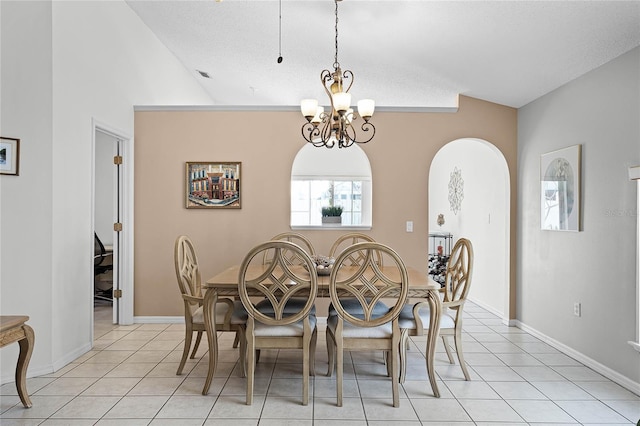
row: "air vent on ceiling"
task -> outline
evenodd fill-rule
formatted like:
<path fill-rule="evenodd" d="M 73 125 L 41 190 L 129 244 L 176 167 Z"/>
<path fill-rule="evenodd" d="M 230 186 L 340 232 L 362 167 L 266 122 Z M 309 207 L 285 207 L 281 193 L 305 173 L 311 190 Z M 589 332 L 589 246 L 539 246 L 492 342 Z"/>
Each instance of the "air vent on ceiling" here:
<path fill-rule="evenodd" d="M 201 76 L 205 78 L 210 79 L 211 77 L 207 72 L 199 70 L 196 70 Z"/>

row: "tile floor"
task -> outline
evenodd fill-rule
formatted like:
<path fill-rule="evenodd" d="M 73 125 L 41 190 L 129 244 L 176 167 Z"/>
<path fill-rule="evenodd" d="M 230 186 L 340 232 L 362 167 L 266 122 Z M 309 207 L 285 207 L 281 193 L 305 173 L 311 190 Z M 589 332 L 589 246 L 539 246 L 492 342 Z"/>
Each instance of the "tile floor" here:
<path fill-rule="evenodd" d="M 130 326 L 111 326 L 109 310 L 99 309 L 96 313 L 94 349 L 55 373 L 29 379 L 28 386 L 34 406 L 30 410 L 21 407 L 12 382 L 0 387 L 0 424 L 4 425 L 265 425 L 392 425 L 511 425 L 546 424 L 635 425 L 640 418 L 640 397 L 632 393 L 519 329 L 505 327 L 498 318 L 471 303 L 466 308 L 464 346 L 472 380 L 464 381 L 459 366 L 448 364 L 443 347 L 438 348 L 436 367 L 441 398 L 433 398 L 426 376 L 424 361 L 424 338 L 413 338 L 410 352 L 408 379 L 401 387 L 400 408 L 391 407 L 390 387 L 380 353 L 353 353 L 345 358 L 344 407 L 335 406 L 335 377 L 326 377 L 326 348 L 323 329 L 319 334 L 316 367 L 317 375 L 312 380 L 311 400 L 308 406 L 301 406 L 300 351 L 263 351 L 257 371 L 254 405 L 245 406 L 245 381 L 238 376 L 238 355 L 232 348 L 233 334 L 221 332 L 219 364 L 209 395 L 200 395 L 207 367 L 206 345 L 202 344 L 196 358 L 188 363 L 182 376 L 175 375 L 182 349 L 183 324 L 137 324 Z"/>

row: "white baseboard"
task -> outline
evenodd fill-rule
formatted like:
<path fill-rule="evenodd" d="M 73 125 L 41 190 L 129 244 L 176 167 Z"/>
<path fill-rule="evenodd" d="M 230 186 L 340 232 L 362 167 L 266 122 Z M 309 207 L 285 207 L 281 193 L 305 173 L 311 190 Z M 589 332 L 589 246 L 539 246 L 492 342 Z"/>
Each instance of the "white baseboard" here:
<path fill-rule="evenodd" d="M 640 394 L 640 383 L 636 382 L 583 354 L 563 344 L 531 327 L 516 320 L 515 322 L 517 327 L 536 337 L 546 343 L 597 372 L 639 396 Z"/>
<path fill-rule="evenodd" d="M 144 323 L 153 324 L 163 323 L 176 324 L 184 324 L 184 316 L 134 316 L 133 322 L 137 324 L 146 324 Z"/>
<path fill-rule="evenodd" d="M 27 378 L 35 377 L 50 374 L 55 372 L 72 362 L 82 355 L 91 350 L 91 344 L 86 344 L 66 354 L 62 357 L 51 364 L 37 365 L 29 364 L 27 372 Z M 10 383 L 15 381 L 15 372 L 13 372 L 9 375 L 3 376 L 0 379 L 0 384 Z"/>
<path fill-rule="evenodd" d="M 499 317 L 505 325 L 510 326 L 515 326 L 515 320 L 510 320 L 504 316 L 504 313 L 499 311 L 493 307 L 472 298 L 468 298 L 468 302 L 469 301 L 475 304 L 493 314 Z"/>

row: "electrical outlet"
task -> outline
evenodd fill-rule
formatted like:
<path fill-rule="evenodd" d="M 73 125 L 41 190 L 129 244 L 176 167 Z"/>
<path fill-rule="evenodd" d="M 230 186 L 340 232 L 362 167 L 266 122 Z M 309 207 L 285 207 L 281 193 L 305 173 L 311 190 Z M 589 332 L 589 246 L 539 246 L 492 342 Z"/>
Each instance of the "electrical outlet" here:
<path fill-rule="evenodd" d="M 406 232 L 413 232 L 413 221 L 407 221 L 406 224 Z"/>
<path fill-rule="evenodd" d="M 578 317 L 581 317 L 581 303 L 577 302 L 575 303 L 574 304 L 574 315 Z"/>

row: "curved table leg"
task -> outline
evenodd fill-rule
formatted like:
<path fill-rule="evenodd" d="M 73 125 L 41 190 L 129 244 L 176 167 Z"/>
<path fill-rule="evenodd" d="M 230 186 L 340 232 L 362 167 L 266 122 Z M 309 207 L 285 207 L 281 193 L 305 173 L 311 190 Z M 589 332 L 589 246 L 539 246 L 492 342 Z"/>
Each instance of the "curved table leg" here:
<path fill-rule="evenodd" d="M 437 290 L 429 290 L 427 299 L 429 303 L 430 313 L 430 318 L 429 329 L 427 337 L 427 344 L 426 365 L 430 383 L 435 397 L 441 397 L 436 382 L 436 376 L 434 368 L 435 350 L 439 333 L 439 329 L 442 305 L 438 295 Z"/>
<path fill-rule="evenodd" d="M 32 407 L 32 403 L 28 394 L 26 386 L 26 377 L 28 365 L 32 354 L 35 340 L 35 335 L 33 330 L 28 324 L 23 324 L 22 328 L 26 337 L 19 341 L 20 351 L 15 376 L 16 387 L 21 401 L 26 408 Z"/>
<path fill-rule="evenodd" d="M 204 321 L 208 344 L 209 354 L 209 358 L 208 371 L 202 394 L 207 395 L 216 369 L 218 353 L 217 342 L 217 336 L 215 326 L 215 307 L 217 300 L 217 292 L 212 289 L 207 289 L 204 298 L 203 305 Z"/>

